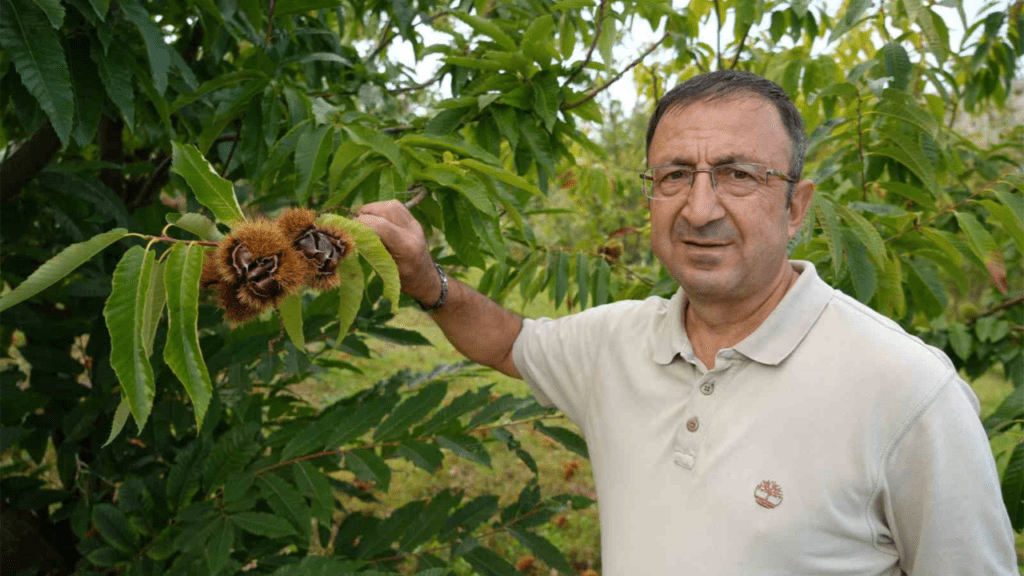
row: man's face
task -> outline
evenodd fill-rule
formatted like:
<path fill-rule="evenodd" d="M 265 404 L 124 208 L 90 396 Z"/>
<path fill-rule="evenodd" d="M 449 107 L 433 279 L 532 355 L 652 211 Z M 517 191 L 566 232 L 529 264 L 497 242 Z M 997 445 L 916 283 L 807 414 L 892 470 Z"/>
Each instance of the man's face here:
<path fill-rule="evenodd" d="M 765 294 L 779 281 L 788 266 L 786 251 L 787 242 L 799 229 L 813 190 L 812 182 L 804 181 L 797 185 L 791 206 L 787 208 L 786 193 L 788 182 L 770 175 L 767 184 L 746 197 L 719 196 L 712 187 L 709 173 L 698 173 L 689 193 L 649 200 L 652 224 L 652 247 L 655 254 L 691 298 L 724 303 L 744 301 Z M 778 112 L 772 104 L 756 96 L 738 96 L 705 102 L 693 103 L 666 113 L 659 121 L 648 151 L 648 166 L 678 164 L 704 169 L 731 162 L 750 162 L 788 173 L 791 145 Z"/>

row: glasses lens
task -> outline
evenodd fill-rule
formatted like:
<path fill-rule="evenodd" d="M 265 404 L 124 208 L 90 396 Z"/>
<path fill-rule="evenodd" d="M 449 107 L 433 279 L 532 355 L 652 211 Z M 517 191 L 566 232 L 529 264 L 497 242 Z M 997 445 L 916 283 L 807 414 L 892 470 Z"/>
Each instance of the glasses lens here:
<path fill-rule="evenodd" d="M 651 169 L 652 181 L 653 195 L 664 197 L 673 196 L 689 188 L 693 181 L 694 171 L 688 167 L 682 166 L 664 166 Z"/>
<path fill-rule="evenodd" d="M 763 167 L 751 164 L 726 164 L 714 168 L 716 182 L 719 192 L 734 195 L 742 195 L 750 193 L 765 184 L 765 171 Z"/>

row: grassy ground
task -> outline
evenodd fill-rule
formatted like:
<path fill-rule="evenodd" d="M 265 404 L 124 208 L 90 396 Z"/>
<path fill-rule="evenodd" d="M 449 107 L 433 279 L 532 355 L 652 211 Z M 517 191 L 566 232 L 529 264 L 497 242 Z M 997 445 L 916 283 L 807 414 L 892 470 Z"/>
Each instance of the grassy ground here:
<path fill-rule="evenodd" d="M 484 492 L 500 494 L 503 506 L 513 501 L 533 475 L 519 459 L 502 447 L 492 444 L 492 469 L 449 455 L 441 469 L 432 476 L 402 460 L 390 461 L 395 469 L 390 493 L 381 496 L 381 504 L 365 506 L 383 514 L 404 502 L 427 497 L 447 487 L 463 489 L 469 498 Z M 316 404 L 326 403 L 368 386 L 401 368 L 427 372 L 437 365 L 458 362 L 462 358 L 425 314 L 406 308 L 397 315 L 394 325 L 419 331 L 433 343 L 432 347 L 406 347 L 382 341 L 371 342 L 374 359 L 345 358 L 365 372 L 360 376 L 344 372 L 337 377 L 308 383 L 298 391 Z M 517 431 L 518 438 L 538 462 L 542 493 L 546 496 L 562 493 L 582 494 L 594 499 L 594 490 L 589 463 L 526 426 Z M 563 551 L 579 572 L 591 569 L 599 570 L 600 546 L 597 506 L 586 510 L 568 512 L 540 532 Z M 530 392 L 524 383 L 489 370 L 469 370 L 466 375 L 458 375 L 449 381 L 449 394 L 452 398 L 468 389 L 494 383 L 496 393 L 526 396 Z M 971 383 L 982 404 L 982 416 L 990 414 L 1013 387 L 999 373 L 993 372 Z M 488 544 L 502 552 L 504 556 L 520 562 L 526 574 L 548 574 L 537 560 L 530 569 L 529 553 L 509 536 L 492 536 Z M 1007 435 L 993 438 L 992 447 L 1001 473 L 1017 438 Z M 563 315 L 565 310 L 556 311 L 539 301 L 522 312 L 531 317 Z M 466 565 L 454 566 L 459 575 L 471 573 Z M 1024 550 L 1024 539 L 1018 534 L 1017 550 Z M 567 419 L 558 424 L 575 430 L 575 426 Z"/>

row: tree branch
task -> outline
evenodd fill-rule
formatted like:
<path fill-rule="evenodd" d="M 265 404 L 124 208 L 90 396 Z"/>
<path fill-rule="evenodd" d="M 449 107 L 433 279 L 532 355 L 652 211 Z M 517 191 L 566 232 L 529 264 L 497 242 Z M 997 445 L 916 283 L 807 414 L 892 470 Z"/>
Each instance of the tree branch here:
<path fill-rule="evenodd" d="M 971 326 L 980 318 L 992 315 L 1009 308 L 1018 304 L 1024 303 L 1024 296 L 1020 296 L 1003 302 L 979 314 L 974 318 L 964 323 L 968 326 Z"/>
<path fill-rule="evenodd" d="M 716 34 L 716 47 L 717 69 L 722 71 L 723 67 L 721 49 L 721 33 L 722 25 L 719 0 L 714 0 L 714 8 L 717 21 Z"/>
<path fill-rule="evenodd" d="M 581 105 L 594 98 L 596 95 L 605 90 L 620 79 L 624 73 L 638 65 L 645 58 L 657 48 L 670 35 L 667 31 L 662 37 L 654 43 L 643 53 L 635 60 L 628 65 L 605 84 L 587 93 L 587 95 L 579 100 L 569 103 L 562 104 L 561 110 L 565 111 L 570 110 Z"/>
<path fill-rule="evenodd" d="M 269 0 L 268 20 L 266 36 L 266 45 L 269 47 L 272 41 L 273 33 L 273 25 L 274 15 L 276 0 Z"/>
<path fill-rule="evenodd" d="M 0 165 L 0 202 L 6 203 L 17 199 L 22 185 L 41 170 L 61 148 L 61 142 L 48 120 Z"/>
<path fill-rule="evenodd" d="M 374 59 L 394 38 L 397 34 L 390 31 L 393 20 L 390 16 L 383 27 L 384 31 L 375 49 L 366 57 L 367 61 Z"/>
<path fill-rule="evenodd" d="M 595 24 L 595 34 L 585 58 L 579 65 L 575 67 L 573 71 L 566 80 L 565 85 L 567 85 L 590 63 L 594 51 L 599 41 L 603 26 L 604 12 L 607 4 L 607 0 L 602 0 L 597 12 L 597 16 Z"/>
<path fill-rule="evenodd" d="M 747 26 L 742 37 L 733 60 L 730 65 L 730 69 L 735 69 L 738 63 L 741 54 L 745 44 L 745 41 L 749 34 L 752 24 Z"/>

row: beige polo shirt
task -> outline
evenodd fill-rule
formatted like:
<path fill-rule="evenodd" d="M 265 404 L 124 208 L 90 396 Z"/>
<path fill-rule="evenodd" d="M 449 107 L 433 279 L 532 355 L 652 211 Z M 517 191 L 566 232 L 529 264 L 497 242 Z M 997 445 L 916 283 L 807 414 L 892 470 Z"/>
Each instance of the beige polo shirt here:
<path fill-rule="evenodd" d="M 601 518 L 603 576 L 875 575 L 1017 575 L 1013 534 L 1002 500 L 995 465 L 978 414 L 978 400 L 942 352 L 905 333 L 898 325 L 822 282 L 810 263 L 793 261 L 801 276 L 762 326 L 733 348 L 719 351 L 711 372 L 695 357 L 681 321 L 685 295 L 615 303 L 558 319 L 526 320 L 513 349 L 515 364 L 542 403 L 558 406 L 583 429 L 591 456 Z"/>

